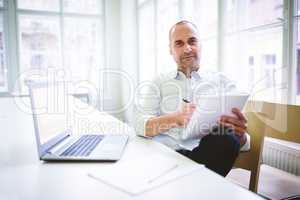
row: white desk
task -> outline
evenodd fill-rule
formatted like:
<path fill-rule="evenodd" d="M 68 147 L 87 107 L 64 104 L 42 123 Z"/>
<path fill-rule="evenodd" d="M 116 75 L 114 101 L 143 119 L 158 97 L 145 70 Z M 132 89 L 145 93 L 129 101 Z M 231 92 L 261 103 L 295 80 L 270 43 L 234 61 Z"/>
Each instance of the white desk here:
<path fill-rule="evenodd" d="M 0 136 L 1 140 L 0 153 L 0 200 L 7 200 L 30 199 L 56 200 L 61 199 L 120 199 L 124 200 L 129 199 L 146 199 L 150 200 L 157 199 L 217 199 L 259 199 L 260 197 L 230 182 L 218 175 L 205 168 L 178 179 L 159 188 L 154 189 L 137 196 L 131 196 L 123 192 L 113 188 L 87 176 L 87 173 L 91 170 L 100 169 L 105 165 L 112 165 L 115 163 L 48 163 L 39 161 L 37 154 L 31 115 L 20 112 L 14 103 L 13 98 L 2 98 L 0 101 Z M 136 137 L 132 137 L 124 153 L 122 159 L 135 159 L 135 151 L 139 152 L 139 145 L 145 145 L 158 151 L 167 156 L 172 156 L 179 160 L 188 159 L 162 145 L 152 141 Z M 114 118 L 104 115 L 97 120 L 106 122 L 110 121 L 121 126 L 128 126 Z M 127 129 L 129 132 L 133 129 Z"/>

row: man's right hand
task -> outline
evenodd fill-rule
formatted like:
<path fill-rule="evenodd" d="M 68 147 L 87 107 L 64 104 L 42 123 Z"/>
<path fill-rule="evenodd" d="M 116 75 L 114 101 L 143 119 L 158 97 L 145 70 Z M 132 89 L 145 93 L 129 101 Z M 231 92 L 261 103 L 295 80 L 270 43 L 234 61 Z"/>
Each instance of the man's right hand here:
<path fill-rule="evenodd" d="M 186 127 L 186 126 L 190 120 L 192 115 L 196 108 L 195 104 L 189 103 L 183 103 L 182 107 L 180 111 L 155 117 L 150 118 L 146 123 L 145 135 L 151 137 L 167 131 L 172 128 L 179 127 Z"/>
<path fill-rule="evenodd" d="M 196 110 L 196 105 L 191 103 L 183 103 L 181 110 L 175 114 L 176 116 L 176 123 L 178 127 L 186 127 L 190 120 L 194 111 Z"/>

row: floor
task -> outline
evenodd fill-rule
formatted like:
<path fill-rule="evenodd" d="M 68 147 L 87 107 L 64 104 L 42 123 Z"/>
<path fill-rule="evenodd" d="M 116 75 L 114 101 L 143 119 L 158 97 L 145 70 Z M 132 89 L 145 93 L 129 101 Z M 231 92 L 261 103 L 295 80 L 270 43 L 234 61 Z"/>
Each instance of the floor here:
<path fill-rule="evenodd" d="M 270 199 L 283 199 L 292 196 L 300 194 L 300 177 L 272 167 L 267 165 L 261 165 L 259 180 L 258 189 L 258 194 L 259 194 Z M 250 171 L 242 169 L 232 169 L 226 178 L 233 182 L 242 186 L 243 187 L 248 188 L 250 176 Z"/>

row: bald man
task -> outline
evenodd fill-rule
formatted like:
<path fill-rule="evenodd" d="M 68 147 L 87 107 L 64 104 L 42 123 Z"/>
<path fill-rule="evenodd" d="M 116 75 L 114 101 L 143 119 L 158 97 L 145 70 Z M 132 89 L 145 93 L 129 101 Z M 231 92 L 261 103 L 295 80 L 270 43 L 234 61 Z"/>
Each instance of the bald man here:
<path fill-rule="evenodd" d="M 191 159 L 201 164 L 221 175 L 226 176 L 232 167 L 238 155 L 240 150 L 248 150 L 250 147 L 250 138 L 246 131 L 246 119 L 239 109 L 233 107 L 231 116 L 221 116 L 218 122 L 220 126 L 210 129 L 211 132 L 203 137 L 184 140 L 181 139 L 181 135 L 184 129 L 190 120 L 193 113 L 195 111 L 196 105 L 191 102 L 196 95 L 206 94 L 214 94 L 218 91 L 225 92 L 232 92 L 237 89 L 233 82 L 220 73 L 200 71 L 201 47 L 198 29 L 194 24 L 188 21 L 180 21 L 171 27 L 169 34 L 169 45 L 170 53 L 177 65 L 177 71 L 157 77 L 149 86 L 146 94 L 140 97 L 136 105 L 136 131 L 138 135 L 151 138 L 164 144 Z"/>

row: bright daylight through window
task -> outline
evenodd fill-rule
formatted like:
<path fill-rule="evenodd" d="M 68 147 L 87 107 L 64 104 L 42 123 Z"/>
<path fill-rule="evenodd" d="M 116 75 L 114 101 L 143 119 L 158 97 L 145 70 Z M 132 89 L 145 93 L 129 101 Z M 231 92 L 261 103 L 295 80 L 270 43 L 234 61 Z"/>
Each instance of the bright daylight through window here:
<path fill-rule="evenodd" d="M 102 1 L 98 0 L 80 0 L 18 0 L 18 7 L 17 11 L 19 28 L 20 68 L 21 73 L 25 71 L 34 69 L 39 70 L 44 70 L 49 68 L 66 70 L 67 74 L 72 81 L 81 80 L 93 80 L 93 72 L 99 68 L 103 59 L 100 52 L 103 51 L 103 33 L 102 26 L 103 22 Z"/>

